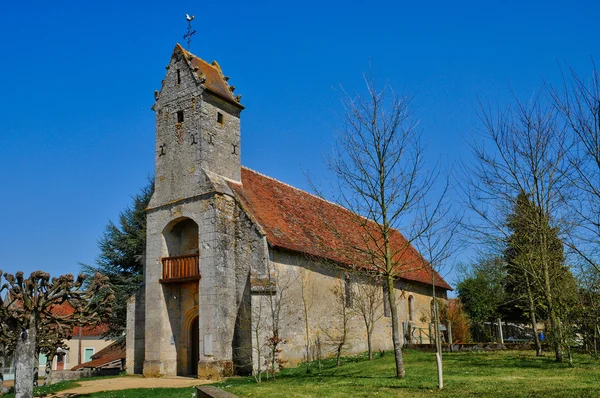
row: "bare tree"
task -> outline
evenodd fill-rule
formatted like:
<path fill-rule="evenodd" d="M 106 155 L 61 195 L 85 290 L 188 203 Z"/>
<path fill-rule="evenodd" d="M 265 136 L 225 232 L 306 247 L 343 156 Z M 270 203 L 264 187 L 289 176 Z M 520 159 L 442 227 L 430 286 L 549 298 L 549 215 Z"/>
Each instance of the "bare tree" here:
<path fill-rule="evenodd" d="M 321 324 L 321 332 L 327 337 L 329 344 L 333 344 L 336 357 L 336 366 L 341 366 L 341 355 L 344 347 L 348 342 L 350 331 L 350 322 L 353 315 L 349 307 L 349 298 L 343 281 L 340 280 L 332 286 L 331 291 L 333 297 L 332 308 L 333 312 L 330 323 L 325 327 Z"/>
<path fill-rule="evenodd" d="M 47 318 L 43 317 L 38 324 L 38 340 L 36 357 L 39 357 L 40 353 L 46 356 L 47 360 L 44 376 L 44 385 L 49 384 L 51 379 L 52 367 L 53 360 L 59 348 L 63 349 L 67 349 L 65 341 L 73 336 L 74 326 L 72 322 L 62 322 L 60 318 Z"/>
<path fill-rule="evenodd" d="M 441 294 L 439 287 L 439 275 L 450 270 L 449 260 L 461 246 L 456 238 L 458 234 L 462 215 L 454 211 L 445 199 L 449 188 L 449 180 L 447 179 L 439 200 L 434 207 L 424 207 L 423 218 L 429 227 L 423 229 L 423 233 L 419 235 L 416 244 L 420 252 L 428 261 L 432 271 L 430 275 L 432 294 L 432 307 L 431 319 L 434 325 L 434 334 L 436 349 L 436 360 L 438 372 L 438 388 L 443 390 L 443 374 L 441 334 L 440 329 L 440 311 L 438 298 Z"/>
<path fill-rule="evenodd" d="M 85 277 L 81 275 L 76 279 L 71 275 L 65 275 L 51 279 L 49 274 L 41 271 L 35 271 L 26 279 L 21 271 L 15 275 L 4 273 L 5 282 L 0 288 L 0 294 L 6 290 L 11 301 L 5 304 L 4 310 L 8 320 L 16 326 L 17 336 L 15 350 L 15 385 L 16 397 L 31 397 L 33 393 L 34 375 L 34 370 L 40 344 L 39 337 L 44 334 L 39 332 L 40 328 L 45 328 L 54 327 L 59 328 L 65 325 L 95 324 L 101 321 L 104 315 L 110 312 L 110 303 L 113 299 L 112 292 L 108 287 L 107 278 L 98 273 L 87 289 L 83 287 Z M 53 311 L 54 306 L 69 303 L 75 310 L 71 315 L 65 316 L 56 315 Z"/>
<path fill-rule="evenodd" d="M 413 120 L 409 97 L 397 95 L 387 83 L 380 91 L 371 76 L 365 76 L 367 95 L 363 97 L 359 95 L 353 96 L 347 94 L 341 99 L 345 110 L 345 117 L 337 138 L 337 146 L 328 164 L 337 180 L 341 196 L 335 200 L 356 215 L 355 224 L 362 237 L 361 241 L 348 242 L 349 248 L 348 252 L 354 264 L 361 264 L 381 274 L 385 285 L 386 299 L 390 303 L 393 342 L 397 378 L 405 377 L 400 328 L 396 303 L 395 281 L 405 272 L 424 267 L 421 257 L 416 253 L 411 243 L 430 226 L 420 218 L 420 213 L 433 186 L 437 173 L 426 168 L 424 162 L 424 152 L 417 129 L 417 122 Z"/>
<path fill-rule="evenodd" d="M 501 251 L 511 233 L 506 222 L 519 194 L 527 195 L 538 213 L 535 224 L 530 226 L 532 233 L 536 235 L 534 239 L 539 245 L 535 269 L 540 272 L 533 273 L 529 267 L 521 269 L 531 277 L 535 286 L 539 287 L 549 317 L 556 359 L 562 362 L 563 355 L 561 344 L 560 321 L 556 308 L 556 298 L 552 286 L 554 277 L 550 231 L 555 227 L 562 233 L 566 232 L 565 204 L 569 199 L 571 188 L 569 174 L 568 155 L 570 148 L 567 131 L 559 121 L 557 113 L 537 94 L 526 104 L 515 98 L 514 104 L 494 113 L 482 106 L 480 116 L 483 126 L 485 142 L 472 144 L 472 151 L 475 159 L 473 165 L 466 168 L 465 203 L 478 215 L 469 226 L 470 230 Z"/>
<path fill-rule="evenodd" d="M 11 357 L 15 348 L 17 335 L 15 322 L 8 315 L 7 303 L 3 300 L 2 295 L 0 290 L 0 319 L 3 319 L 0 323 L 0 396 L 3 392 L 4 386 L 4 377 L 3 373 L 6 359 Z M 10 302 L 10 298 L 7 296 L 8 301 Z M 1 277 L 1 270 L 0 275 Z"/>
<path fill-rule="evenodd" d="M 277 267 L 272 261 L 268 261 L 270 284 L 275 287 L 273 294 L 269 295 L 270 328 L 268 337 L 269 357 L 270 364 L 268 367 L 269 374 L 273 379 L 277 371 L 280 369 L 283 362 L 280 357 L 281 349 L 281 345 L 287 342 L 281 334 L 281 330 L 282 310 L 287 301 L 287 297 L 288 291 L 296 284 L 297 274 L 293 275 L 289 272 L 284 272 Z"/>
<path fill-rule="evenodd" d="M 569 166 L 574 171 L 570 176 L 578 192 L 577 199 L 571 202 L 571 212 L 578 217 L 576 221 L 577 228 L 570 236 L 569 247 L 576 252 L 582 260 L 597 271 L 600 271 L 600 253 L 598 249 L 600 245 L 600 186 L 598 182 L 600 177 L 600 75 L 594 63 L 590 78 L 579 76 L 571 67 L 563 71 L 563 84 L 561 88 L 547 87 L 554 105 L 569 127 L 575 143 L 569 155 Z"/>
<path fill-rule="evenodd" d="M 372 335 L 376 324 L 384 315 L 383 308 L 383 300 L 381 285 L 382 287 L 381 277 L 377 275 L 367 274 L 362 275 L 357 275 L 359 282 L 355 284 L 353 304 L 352 311 L 356 314 L 361 317 L 364 323 L 367 336 L 368 357 L 371 361 L 373 358 Z"/>
<path fill-rule="evenodd" d="M 309 369 L 308 365 L 311 359 L 310 353 L 312 340 L 311 338 L 310 317 L 310 312 L 313 304 L 314 294 L 314 287 L 310 285 L 307 276 L 302 274 L 306 273 L 303 268 L 298 268 L 299 276 L 297 280 L 300 290 L 303 308 L 303 313 L 305 333 L 305 353 L 308 373 Z"/>

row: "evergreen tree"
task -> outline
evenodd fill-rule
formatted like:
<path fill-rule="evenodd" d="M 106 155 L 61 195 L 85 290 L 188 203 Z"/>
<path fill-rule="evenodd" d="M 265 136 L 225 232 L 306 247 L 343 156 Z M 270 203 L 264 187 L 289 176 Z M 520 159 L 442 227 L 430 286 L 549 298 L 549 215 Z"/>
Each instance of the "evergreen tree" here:
<path fill-rule="evenodd" d="M 505 266 L 501 258 L 497 257 L 484 258 L 475 263 L 470 265 L 469 271 L 457 286 L 458 295 L 465 311 L 471 321 L 471 328 L 473 336 L 476 341 L 483 341 L 492 339 L 488 331 L 485 327 L 485 322 L 493 322 L 499 317 L 501 308 L 506 299 L 504 284 L 506 277 L 506 271 Z"/>
<path fill-rule="evenodd" d="M 504 256 L 507 269 L 506 291 L 508 295 L 513 297 L 518 307 L 528 315 L 535 332 L 539 314 L 550 321 L 550 336 L 558 361 L 562 360 L 562 348 L 565 344 L 564 326 L 562 321 L 567 320 L 569 311 L 576 289 L 575 281 L 568 267 L 564 265 L 565 260 L 563 244 L 558 235 L 558 228 L 552 228 L 550 217 L 542 212 L 529 198 L 527 194 L 522 193 L 517 196 L 513 213 L 507 218 L 507 226 L 512 233 L 507 240 Z M 536 354 L 541 355 L 541 346 L 536 333 Z"/>
<path fill-rule="evenodd" d="M 146 241 L 146 210 L 154 189 L 154 183 L 152 179 L 138 194 L 134 196 L 132 204 L 120 213 L 118 226 L 110 220 L 98 244 L 100 253 L 96 259 L 96 266 L 82 264 L 83 273 L 87 275 L 94 275 L 97 271 L 108 277 L 111 286 L 114 292 L 115 300 L 111 317 L 108 321 L 109 329 L 106 337 L 118 338 L 122 337 L 126 326 L 127 300 L 138 292 L 143 282 L 143 271 L 145 259 Z"/>

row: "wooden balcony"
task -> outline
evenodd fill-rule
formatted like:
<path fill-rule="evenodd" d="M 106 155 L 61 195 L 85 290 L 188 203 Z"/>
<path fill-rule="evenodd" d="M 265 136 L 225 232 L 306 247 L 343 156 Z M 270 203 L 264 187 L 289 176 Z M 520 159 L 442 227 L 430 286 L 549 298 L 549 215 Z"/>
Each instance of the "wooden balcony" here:
<path fill-rule="evenodd" d="M 199 270 L 199 254 L 193 254 L 191 255 L 185 255 L 161 258 L 163 269 L 162 279 L 158 281 L 163 284 L 168 283 L 181 283 L 200 280 L 201 276 Z"/>

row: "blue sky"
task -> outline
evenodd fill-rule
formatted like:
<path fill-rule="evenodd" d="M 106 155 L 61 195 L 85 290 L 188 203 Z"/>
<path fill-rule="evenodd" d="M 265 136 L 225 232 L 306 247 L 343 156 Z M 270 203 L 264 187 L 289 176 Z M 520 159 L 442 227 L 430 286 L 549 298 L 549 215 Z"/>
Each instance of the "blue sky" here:
<path fill-rule="evenodd" d="M 328 177 L 322 157 L 332 146 L 336 126 L 340 125 L 339 85 L 350 91 L 362 89 L 362 73 L 371 68 L 377 80 L 388 81 L 398 91 L 412 93 L 430 162 L 469 160 L 468 139 L 479 127 L 475 110 L 478 99 L 501 104 L 510 97 L 510 91 L 526 99 L 544 82 L 557 83 L 560 79 L 559 62 L 567 63 L 581 74 L 591 71 L 591 58 L 600 59 L 597 21 L 600 5 L 597 1 L 455 2 L 344 1 L 287 3 L 283 2 L 118 2 L 109 0 L 101 2 L 6 2 L 0 15 L 0 73 L 3 91 L 0 101 L 0 176 L 2 182 L 0 244 L 0 269 L 11 272 L 43 269 L 54 275 L 79 272 L 79 262 L 92 263 L 98 253 L 97 242 L 109 220 L 114 220 L 153 172 L 154 138 L 153 92 L 160 87 L 171 52 L 186 30 L 185 13 L 196 14 L 192 52 L 208 61 L 217 60 L 247 107 L 242 116 L 242 164 L 297 187 L 309 190 L 303 170 L 308 170 L 319 183 Z"/>

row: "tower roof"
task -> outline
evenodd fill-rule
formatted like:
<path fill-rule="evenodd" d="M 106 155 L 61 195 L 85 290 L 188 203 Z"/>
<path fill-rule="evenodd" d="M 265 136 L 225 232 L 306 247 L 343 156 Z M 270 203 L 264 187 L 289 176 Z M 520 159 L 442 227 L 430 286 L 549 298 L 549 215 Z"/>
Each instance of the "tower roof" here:
<path fill-rule="evenodd" d="M 329 260 L 341 265 L 374 271 L 370 258 L 364 254 L 370 250 L 380 250 L 371 238 L 377 233 L 378 225 L 355 214 L 340 206 L 261 174 L 243 167 L 241 171 L 242 184 L 229 182 L 230 186 L 246 211 L 251 215 L 262 228 L 270 245 L 279 248 L 294 251 Z M 434 279 L 437 287 L 448 290 L 453 289 L 430 265 L 399 231 L 392 230 L 391 243 L 397 265 L 396 274 L 401 279 L 430 285 Z M 365 230 L 369 232 L 366 237 Z"/>
<path fill-rule="evenodd" d="M 224 76 L 218 63 L 214 61 L 210 64 L 202 59 L 184 49 L 180 44 L 176 44 L 175 48 L 173 52 L 173 57 L 178 51 L 182 54 L 192 70 L 195 77 L 203 86 L 207 90 L 237 107 L 245 108 L 239 103 L 241 96 L 233 96 L 234 87 L 227 83 L 228 78 Z"/>

